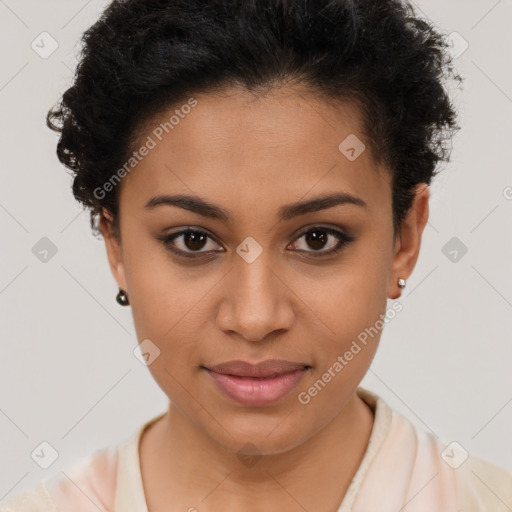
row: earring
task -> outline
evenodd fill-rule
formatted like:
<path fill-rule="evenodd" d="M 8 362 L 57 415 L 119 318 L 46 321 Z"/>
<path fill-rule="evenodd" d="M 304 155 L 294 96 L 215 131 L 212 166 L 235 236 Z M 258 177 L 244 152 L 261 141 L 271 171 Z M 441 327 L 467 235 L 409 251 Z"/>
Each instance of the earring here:
<path fill-rule="evenodd" d="M 406 280 L 402 279 L 403 278 L 398 278 L 398 285 L 401 289 L 405 288 L 406 284 Z"/>
<path fill-rule="evenodd" d="M 129 301 L 128 296 L 126 291 L 120 288 L 119 287 L 119 291 L 116 297 L 116 301 L 122 306 L 126 306 L 130 304 Z"/>

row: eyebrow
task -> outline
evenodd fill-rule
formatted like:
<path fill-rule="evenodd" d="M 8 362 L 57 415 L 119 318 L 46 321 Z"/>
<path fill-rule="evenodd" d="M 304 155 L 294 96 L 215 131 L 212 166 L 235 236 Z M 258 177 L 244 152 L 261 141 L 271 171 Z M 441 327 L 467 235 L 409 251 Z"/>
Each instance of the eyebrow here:
<path fill-rule="evenodd" d="M 281 207 L 278 212 L 278 216 L 280 220 L 288 220 L 294 217 L 330 208 L 339 205 L 355 205 L 364 208 L 368 207 L 366 202 L 360 198 L 351 194 L 342 192 L 320 196 L 309 200 L 300 201 L 287 205 Z M 145 204 L 145 208 L 150 210 L 162 205 L 175 206 L 198 214 L 207 217 L 227 222 L 231 220 L 233 216 L 231 211 L 218 206 L 200 198 L 192 196 L 179 194 L 180 195 L 159 195 L 152 198 Z"/>

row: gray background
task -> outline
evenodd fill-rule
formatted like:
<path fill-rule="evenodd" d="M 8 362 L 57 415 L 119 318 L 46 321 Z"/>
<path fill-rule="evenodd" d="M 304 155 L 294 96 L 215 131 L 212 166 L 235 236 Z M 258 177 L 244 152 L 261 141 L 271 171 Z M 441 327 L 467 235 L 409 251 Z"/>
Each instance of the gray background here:
<path fill-rule="evenodd" d="M 0 385 L 0 500 L 17 494 L 95 450 L 128 439 L 143 422 L 166 409 L 167 399 L 132 352 L 136 343 L 130 310 L 115 303 L 116 286 L 107 264 L 103 242 L 91 236 L 87 216 L 71 196 L 69 175 L 54 155 L 57 136 L 45 127 L 45 113 L 71 83 L 81 33 L 96 20 L 106 1 L 0 0 L 0 35 L 1 177 L 0 198 L 1 254 L 0 293 L 1 332 Z M 380 349 L 362 385 L 382 396 L 391 406 L 445 442 L 456 440 L 469 452 L 512 470 L 512 348 L 511 344 L 512 272 L 511 216 L 512 212 L 511 138 L 512 133 L 511 0 L 432 0 L 416 4 L 447 34 L 458 32 L 470 46 L 457 59 L 458 70 L 466 79 L 463 92 L 454 94 L 462 128 L 455 138 L 452 159 L 431 187 L 431 218 L 425 230 L 419 261 L 400 300 L 404 310 L 384 329 Z M 48 469 L 39 468 L 30 455 L 42 441 L 48 441 L 60 455 Z M 45 30 L 59 43 L 56 51 L 44 60 L 30 45 Z M 44 263 L 31 250 L 45 236 L 58 248 Z M 455 236 L 469 251 L 455 262 L 445 255 L 447 243 Z"/>

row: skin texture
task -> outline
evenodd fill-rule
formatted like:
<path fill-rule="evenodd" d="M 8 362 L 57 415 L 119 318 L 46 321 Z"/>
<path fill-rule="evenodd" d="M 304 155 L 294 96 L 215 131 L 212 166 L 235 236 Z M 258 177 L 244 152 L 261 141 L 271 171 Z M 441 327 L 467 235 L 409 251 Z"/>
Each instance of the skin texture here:
<path fill-rule="evenodd" d="M 139 343 L 147 337 L 160 348 L 160 356 L 147 368 L 170 400 L 168 414 L 145 431 L 140 446 L 141 470 L 149 510 L 185 510 L 304 511 L 336 511 L 364 455 L 373 424 L 373 411 L 354 393 L 372 362 L 380 337 L 380 332 L 305 406 L 296 397 L 319 379 L 364 329 L 374 325 L 387 308 L 387 299 L 399 298 L 398 276 L 407 280 L 415 267 L 428 214 L 429 186 L 418 185 L 415 202 L 401 228 L 400 237 L 393 240 L 390 174 L 374 162 L 368 148 L 354 161 L 348 160 L 337 147 L 350 133 L 365 141 L 357 108 L 352 103 L 332 104 L 305 90 L 285 86 L 257 99 L 241 87 L 194 95 L 197 104 L 120 183 L 120 241 L 115 238 L 107 211 L 100 222 L 111 269 L 118 285 L 128 292 Z M 305 363 L 312 367 L 289 395 L 267 407 L 245 407 L 220 392 L 200 365 L 208 366 L 235 359 L 255 362 L 275 358 Z M 232 219 L 225 223 L 169 204 L 145 210 L 144 204 L 158 193 L 195 195 L 232 212 Z M 366 208 L 346 204 L 280 221 L 276 213 L 284 205 L 334 192 L 350 193 L 366 201 Z M 225 249 L 210 256 L 176 257 L 158 237 L 190 227 L 208 232 L 211 236 L 200 252 Z M 317 258 L 303 233 L 319 225 L 347 233 L 355 239 L 332 255 Z M 248 264 L 235 250 L 250 235 L 264 249 L 256 260 Z M 157 125 L 170 117 L 175 107 L 157 116 L 140 137 L 142 142 Z M 237 455 L 263 455 L 249 468 Z M 173 242 L 176 249 L 192 252 L 182 236 Z M 336 246 L 338 239 L 330 235 L 322 252 Z"/>

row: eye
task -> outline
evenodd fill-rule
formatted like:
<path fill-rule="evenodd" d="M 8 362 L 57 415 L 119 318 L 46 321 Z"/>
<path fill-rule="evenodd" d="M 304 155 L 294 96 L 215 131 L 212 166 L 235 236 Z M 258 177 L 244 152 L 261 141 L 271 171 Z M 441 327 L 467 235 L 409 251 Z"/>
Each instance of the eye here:
<path fill-rule="evenodd" d="M 326 227 L 317 226 L 307 230 L 300 235 L 292 245 L 292 249 L 301 252 L 307 253 L 314 257 L 327 256 L 336 253 L 355 239 L 351 236 L 341 231 Z M 190 257 L 196 257 L 223 251 L 223 249 L 216 249 L 219 245 L 212 236 L 204 231 L 189 228 L 172 234 L 156 238 L 163 242 L 166 248 L 179 256 Z M 304 239 L 302 243 L 300 239 Z"/>
<path fill-rule="evenodd" d="M 194 257 L 195 254 L 202 254 L 202 255 L 215 252 L 223 252 L 215 249 L 218 244 L 214 242 L 212 244 L 213 239 L 209 234 L 203 231 L 190 229 L 186 229 L 163 237 L 158 237 L 169 250 L 181 256 L 190 257 Z"/>
<path fill-rule="evenodd" d="M 308 253 L 313 257 L 326 256 L 336 253 L 355 239 L 343 232 L 330 228 L 318 226 L 309 229 L 297 238 L 295 242 L 292 244 L 294 249 Z M 314 249 L 309 251 L 307 247 Z M 303 242 L 299 241 L 304 238 Z M 328 250 L 321 250 L 325 248 Z"/>

